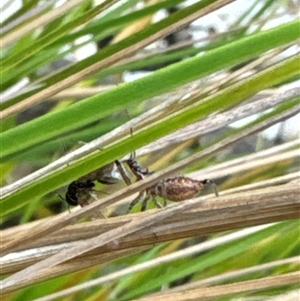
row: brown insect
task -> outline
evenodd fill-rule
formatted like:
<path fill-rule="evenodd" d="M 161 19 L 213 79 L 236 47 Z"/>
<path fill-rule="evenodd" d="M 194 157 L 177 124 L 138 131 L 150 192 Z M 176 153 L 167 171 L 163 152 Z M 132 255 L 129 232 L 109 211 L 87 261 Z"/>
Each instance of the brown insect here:
<path fill-rule="evenodd" d="M 176 176 L 178 177 L 168 178 L 163 180 L 139 193 L 139 194 L 135 199 L 131 201 L 127 212 L 130 212 L 133 207 L 140 201 L 142 201 L 141 211 L 145 211 L 149 200 L 152 199 L 157 208 L 161 208 L 163 206 L 156 199 L 157 196 L 164 198 L 164 206 L 168 205 L 167 204 L 166 199 L 177 202 L 187 200 L 199 196 L 206 188 L 211 187 L 213 188 L 216 196 L 218 196 L 218 192 L 217 187 L 213 181 L 206 179 L 201 181 L 181 176 Z M 125 161 L 131 171 L 136 177 L 136 181 L 139 181 L 150 175 L 154 173 L 147 168 L 143 168 L 137 161 L 135 152 L 133 152 L 128 160 Z M 126 172 L 124 167 L 122 163 L 117 160 L 116 164 L 123 179 L 128 186 L 132 183 Z"/>
<path fill-rule="evenodd" d="M 178 202 L 194 198 L 200 195 L 202 191 L 208 187 L 213 187 L 216 196 L 218 196 L 218 191 L 216 185 L 210 180 L 206 179 L 201 181 L 192 179 L 187 177 L 179 176 L 178 177 L 168 178 L 163 180 L 139 193 L 139 195 L 133 200 L 131 202 L 128 209 L 128 213 L 139 201 L 142 201 L 141 211 L 145 211 L 149 200 L 152 199 L 157 208 L 162 208 L 162 205 L 157 201 L 156 196 L 163 197 L 164 201 L 163 207 L 167 205 L 166 199 L 171 201 Z"/>
<path fill-rule="evenodd" d="M 163 206 L 156 199 L 157 196 L 164 198 L 164 206 L 168 205 L 166 201 L 167 200 L 178 202 L 194 198 L 200 195 L 202 191 L 209 187 L 213 188 L 216 196 L 218 196 L 218 191 L 217 187 L 213 181 L 206 179 L 201 181 L 192 179 L 187 177 L 177 176 L 178 177 L 168 178 L 163 180 L 139 193 L 139 194 L 135 199 L 131 201 L 127 213 L 140 201 L 142 201 L 141 211 L 145 211 L 149 200 L 152 199 L 157 208 L 161 208 Z M 135 152 L 133 152 L 128 160 L 125 161 L 131 171 L 136 177 L 136 181 L 139 181 L 150 175 L 154 173 L 147 168 L 143 168 L 137 161 Z M 117 160 L 116 164 L 123 179 L 128 186 L 132 183 L 126 172 L 124 167 L 121 162 Z"/>

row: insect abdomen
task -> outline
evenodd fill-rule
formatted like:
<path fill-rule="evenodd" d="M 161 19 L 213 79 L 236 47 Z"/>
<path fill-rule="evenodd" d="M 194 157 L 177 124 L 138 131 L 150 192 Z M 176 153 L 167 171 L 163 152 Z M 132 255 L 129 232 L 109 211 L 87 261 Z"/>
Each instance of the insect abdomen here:
<path fill-rule="evenodd" d="M 171 201 L 182 201 L 190 199 L 195 197 L 199 195 L 200 193 L 205 187 L 208 180 L 200 181 L 185 177 L 176 177 L 167 179 L 163 182 L 159 183 L 156 188 L 156 194 L 167 199 Z M 165 192 L 165 197 L 164 195 Z"/>

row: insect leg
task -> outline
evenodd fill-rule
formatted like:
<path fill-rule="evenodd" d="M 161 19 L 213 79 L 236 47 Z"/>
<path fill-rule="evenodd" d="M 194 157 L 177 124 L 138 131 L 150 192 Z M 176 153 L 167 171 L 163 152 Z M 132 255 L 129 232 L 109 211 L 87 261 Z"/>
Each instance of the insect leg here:
<path fill-rule="evenodd" d="M 131 201 L 128 208 L 127 213 L 129 213 L 132 209 L 142 198 L 144 194 L 144 191 L 143 191 L 141 192 L 140 192 L 136 198 Z"/>
<path fill-rule="evenodd" d="M 126 172 L 124 165 L 118 160 L 116 160 L 115 163 L 124 181 L 128 186 L 131 185 L 131 181 Z"/>
<path fill-rule="evenodd" d="M 157 200 L 155 196 L 156 195 L 152 195 L 152 201 L 153 201 L 157 208 L 162 208 L 163 207 Z M 165 203 L 164 206 L 166 206 Z"/>
<path fill-rule="evenodd" d="M 167 198 L 166 185 L 166 183 L 164 179 L 163 178 L 162 185 L 162 190 L 163 202 L 164 200 L 163 206 L 166 207 L 167 205 L 167 200 L 166 202 Z"/>
<path fill-rule="evenodd" d="M 56 194 L 59 196 L 57 197 L 61 197 L 59 198 L 65 202 L 67 201 L 59 194 Z M 71 213 L 70 209 L 70 205 L 67 203 L 69 213 Z"/>
<path fill-rule="evenodd" d="M 215 193 L 215 196 L 219 197 L 217 196 L 219 196 L 219 192 L 217 186 L 213 181 L 211 184 L 211 185 Z"/>
<path fill-rule="evenodd" d="M 152 193 L 151 193 L 153 201 L 155 204 L 157 208 L 161 208 L 167 206 L 167 193 L 166 186 L 167 184 L 164 179 L 158 183 L 153 187 L 152 188 Z M 156 197 L 157 196 L 159 196 L 163 198 L 163 206 L 161 206 L 161 204 L 157 202 Z M 160 205 L 157 205 L 158 204 Z"/>
<path fill-rule="evenodd" d="M 147 205 L 149 198 L 150 200 L 150 195 L 148 192 L 144 199 L 142 203 L 141 210 L 142 212 L 146 210 Z"/>

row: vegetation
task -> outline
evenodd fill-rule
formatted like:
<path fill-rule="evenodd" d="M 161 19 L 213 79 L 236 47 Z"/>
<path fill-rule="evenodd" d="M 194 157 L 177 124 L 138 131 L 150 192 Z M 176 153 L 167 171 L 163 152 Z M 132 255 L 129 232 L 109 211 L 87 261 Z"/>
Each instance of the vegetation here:
<path fill-rule="evenodd" d="M 220 0 L 184 1 L 180 0 L 120 1 L 107 0 L 102 2 L 87 0 L 53 1 L 24 0 L 1 25 L 1 184 L 1 246 L 2 300 L 157 300 L 260 300 L 299 293 L 299 132 L 285 131 L 285 121 L 299 113 L 299 90 L 296 84 L 299 79 L 299 21 L 297 17 L 297 1 L 255 1 L 250 7 L 246 1 Z M 144 179 L 128 186 L 122 181 L 113 185 L 97 184 L 89 206 L 68 209 L 64 196 L 70 183 L 117 160 L 123 160 L 136 151 L 138 163 L 156 173 Z M 208 189 L 194 199 L 176 203 L 169 202 L 167 208 L 157 209 L 149 202 L 147 211 L 141 213 L 138 205 L 127 215 L 128 204 L 137 193 L 159 181 L 180 174 L 199 180 L 213 179 L 220 192 L 218 198 Z M 267 137 L 265 130 L 280 123 L 275 139 Z M 148 72 L 134 81 L 126 81 L 128 74 L 133 75 Z M 152 22 L 162 9 L 168 14 L 159 21 Z M 223 30 L 207 19 L 222 20 Z M 2 8 L 5 13 L 15 1 L 7 1 Z M 94 217 L 99 210 L 105 218 Z M 232 13 L 239 6 L 241 13 Z"/>

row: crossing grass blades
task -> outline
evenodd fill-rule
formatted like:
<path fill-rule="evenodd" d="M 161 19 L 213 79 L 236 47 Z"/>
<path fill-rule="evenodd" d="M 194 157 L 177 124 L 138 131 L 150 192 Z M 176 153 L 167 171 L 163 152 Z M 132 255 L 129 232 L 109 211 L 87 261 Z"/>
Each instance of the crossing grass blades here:
<path fill-rule="evenodd" d="M 163 206 L 167 205 L 166 199 L 167 200 L 178 202 L 194 198 L 198 196 L 207 188 L 212 187 L 214 190 L 216 196 L 218 196 L 218 190 L 216 184 L 212 180 L 206 179 L 201 181 L 182 176 L 178 176 L 176 177 L 168 178 L 161 181 L 156 184 L 149 187 L 139 193 L 137 197 L 130 202 L 129 207 L 127 213 L 131 211 L 134 206 L 139 202 L 142 201 L 141 211 L 145 211 L 149 200 L 152 199 L 157 208 L 162 208 L 162 205 L 158 202 L 156 198 L 157 196 L 162 197 L 164 201 Z M 151 175 L 155 172 L 149 170 L 148 168 L 144 169 L 140 165 L 136 159 L 136 155 L 134 151 L 128 160 L 125 161 L 131 171 L 136 177 L 136 181 L 139 181 L 150 175 Z M 116 163 L 125 183 L 130 186 L 131 180 L 124 171 L 124 167 L 121 162 L 117 160 Z"/>
<path fill-rule="evenodd" d="M 92 193 L 94 191 L 95 184 L 94 182 L 96 181 L 102 184 L 109 185 L 115 184 L 122 180 L 128 185 L 132 183 L 127 173 L 126 169 L 121 161 L 117 160 L 113 162 L 90 173 L 69 184 L 65 197 L 65 201 L 71 206 L 79 206 L 83 207 L 89 204 L 89 200 L 93 197 L 95 198 Z M 130 170 L 136 177 L 137 181 L 142 179 L 146 176 L 153 174 L 153 172 L 151 172 L 147 169 L 142 168 L 137 161 L 135 156 L 135 152 L 133 152 L 128 160 L 124 161 L 128 166 Z"/>
<path fill-rule="evenodd" d="M 208 179 L 202 180 L 201 181 L 182 176 L 175 177 L 169 178 L 163 180 L 139 193 L 139 195 L 133 200 L 131 202 L 128 209 L 129 213 L 135 205 L 142 200 L 141 211 L 145 211 L 149 200 L 152 199 L 157 208 L 161 208 L 167 205 L 166 199 L 167 200 L 178 202 L 194 198 L 198 196 L 207 188 L 212 187 L 214 190 L 216 196 L 218 196 L 218 191 L 217 187 L 214 182 Z M 164 201 L 163 206 L 158 202 L 156 198 L 157 196 L 162 197 Z"/>
<path fill-rule="evenodd" d="M 140 192 L 137 197 L 130 202 L 127 213 L 131 211 L 134 206 L 139 202 L 142 201 L 141 211 L 145 211 L 149 200 L 151 199 L 158 209 L 167 205 L 167 200 L 179 202 L 197 197 L 206 189 L 210 187 L 214 189 L 215 195 L 218 196 L 218 191 L 217 187 L 213 181 L 208 179 L 202 180 L 197 180 L 182 176 L 177 176 L 164 179 Z M 65 197 L 66 202 L 71 206 L 75 206 L 79 205 L 82 207 L 88 205 L 91 198 L 97 199 L 93 194 L 95 185 L 94 181 L 107 185 L 115 184 L 121 180 L 123 180 L 128 186 L 132 184 L 132 182 L 123 163 L 116 159 L 115 161 L 88 174 L 71 183 L 68 187 Z M 124 162 L 135 177 L 137 182 L 144 179 L 144 178 L 153 174 L 154 172 L 142 167 L 136 159 L 136 153 L 134 152 L 130 154 L 130 158 L 124 161 Z M 157 197 L 163 198 L 163 206 L 158 202 Z"/>

